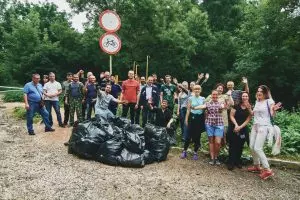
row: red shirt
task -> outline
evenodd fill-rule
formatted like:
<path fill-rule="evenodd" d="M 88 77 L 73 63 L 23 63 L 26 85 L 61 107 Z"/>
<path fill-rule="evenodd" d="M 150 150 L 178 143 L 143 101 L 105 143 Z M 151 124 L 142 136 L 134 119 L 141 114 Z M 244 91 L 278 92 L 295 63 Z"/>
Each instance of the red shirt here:
<path fill-rule="evenodd" d="M 140 85 L 139 84 L 136 80 L 132 80 L 128 79 L 129 80 L 123 81 L 122 86 L 122 88 L 123 100 L 127 100 L 129 104 L 130 103 L 137 103 L 137 95 L 140 89 Z"/>

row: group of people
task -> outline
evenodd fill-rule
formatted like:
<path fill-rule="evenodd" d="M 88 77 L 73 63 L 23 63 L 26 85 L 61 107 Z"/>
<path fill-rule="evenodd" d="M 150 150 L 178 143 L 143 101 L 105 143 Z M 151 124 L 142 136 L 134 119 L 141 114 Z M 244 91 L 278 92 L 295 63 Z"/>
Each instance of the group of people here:
<path fill-rule="evenodd" d="M 108 72 L 101 73 L 97 83 L 96 76 L 91 72 L 86 73 L 88 78 L 84 79 L 84 71 L 80 70 L 77 74 L 68 73 L 65 81 L 61 84 L 55 80 L 55 74 L 51 72 L 48 76 L 44 76 L 43 87 L 40 83 L 40 74 L 33 74 L 32 81 L 26 84 L 24 88 L 24 99 L 27 112 L 27 126 L 29 135 L 34 135 L 32 124 L 34 113 L 39 112 L 42 116 L 46 132 L 54 131 L 51 111 L 53 106 L 57 116 L 58 125 L 62 127 L 74 125 L 74 115 L 76 111 L 78 122 L 91 119 L 93 110 L 96 117 L 113 117 L 117 114 L 118 104 L 122 104 L 122 117 L 127 117 L 129 111 L 131 124 L 140 124 L 140 115 L 142 115 L 142 127 L 149 123 L 164 127 L 175 132 L 174 123 L 179 118 L 181 133 L 181 138 L 184 144 L 183 151 L 179 157 L 185 160 L 188 156 L 187 150 L 191 142 L 195 145 L 192 160 L 198 160 L 198 151 L 201 145 L 201 133 L 206 132 L 208 136 L 210 157 L 209 164 L 214 165 L 221 165 L 218 157 L 221 146 L 227 142 L 229 149 L 228 169 L 233 171 L 234 167 L 242 168 L 241 157 L 245 141 L 249 145 L 253 156 L 254 166 L 247 168 L 252 172 L 260 172 L 261 179 L 267 179 L 274 174 L 263 151 L 263 147 L 268 135 L 269 128 L 272 124 L 271 119 L 277 110 L 281 108 L 281 104 L 273 101 L 269 88 L 264 85 L 259 86 L 256 93 L 256 102 L 254 108 L 250 103 L 248 81 L 244 76 L 242 82 L 244 86 L 243 90 L 234 90 L 234 81 L 228 81 L 226 87 L 222 83 L 217 84 L 208 97 L 201 96 L 202 86 L 210 76 L 199 73 L 197 81 L 191 82 L 184 81 L 180 84 L 177 79 L 167 74 L 163 80 L 158 81 L 156 73 L 148 77 L 138 77 L 131 69 L 128 73 L 128 79 L 119 84 L 115 81 L 115 77 Z M 64 120 L 62 121 L 59 104 L 59 96 L 63 96 L 64 106 Z M 248 124 L 254 118 L 250 136 Z"/>

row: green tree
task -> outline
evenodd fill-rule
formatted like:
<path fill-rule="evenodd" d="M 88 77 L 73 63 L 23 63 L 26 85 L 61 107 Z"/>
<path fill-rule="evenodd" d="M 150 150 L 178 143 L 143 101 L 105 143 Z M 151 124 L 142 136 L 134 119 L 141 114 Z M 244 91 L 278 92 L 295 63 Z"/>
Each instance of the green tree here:
<path fill-rule="evenodd" d="M 249 4 L 246 11 L 246 18 L 239 32 L 239 40 L 240 46 L 236 66 L 236 74 L 247 74 L 251 81 L 252 89 L 261 84 L 265 84 L 271 87 L 273 95 L 276 99 L 284 102 L 287 107 L 297 105 L 297 100 L 300 96 L 299 82 L 300 68 L 299 70 L 300 58 L 299 50 L 300 42 L 300 38 L 299 34 L 300 28 L 300 15 L 295 12 L 300 6 L 296 1 L 274 0 L 265 0 L 255 4 Z"/>

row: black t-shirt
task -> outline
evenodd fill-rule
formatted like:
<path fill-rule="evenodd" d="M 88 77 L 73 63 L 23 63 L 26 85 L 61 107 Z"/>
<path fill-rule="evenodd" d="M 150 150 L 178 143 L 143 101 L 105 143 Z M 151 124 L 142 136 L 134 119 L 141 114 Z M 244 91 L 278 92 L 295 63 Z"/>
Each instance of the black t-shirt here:
<path fill-rule="evenodd" d="M 158 89 L 159 94 L 161 91 L 161 83 L 157 82 L 154 82 L 153 85 L 155 85 Z"/>
<path fill-rule="evenodd" d="M 153 112 L 157 113 L 156 114 L 155 121 L 155 125 L 163 127 L 166 127 L 168 123 L 171 119 L 172 117 L 172 113 L 170 109 L 166 109 L 163 113 L 163 110 L 160 108 L 154 108 Z"/>
<path fill-rule="evenodd" d="M 242 125 L 246 120 L 250 114 L 249 110 L 247 108 L 243 109 L 240 105 L 237 105 L 232 108 L 236 110 L 234 117 L 238 125 Z M 246 132 L 244 131 L 248 132 L 248 130 L 247 126 L 245 127 L 240 131 L 242 132 Z M 231 128 L 233 128 L 234 130 L 234 125 L 231 121 L 230 119 L 230 124 Z"/>

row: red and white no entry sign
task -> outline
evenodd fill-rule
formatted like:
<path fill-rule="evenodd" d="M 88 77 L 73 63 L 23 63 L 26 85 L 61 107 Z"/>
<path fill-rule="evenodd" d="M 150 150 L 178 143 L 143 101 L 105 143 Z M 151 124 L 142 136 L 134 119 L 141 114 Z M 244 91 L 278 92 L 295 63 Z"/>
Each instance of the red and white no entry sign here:
<path fill-rule="evenodd" d="M 102 12 L 99 17 L 99 23 L 100 27 L 104 29 L 107 32 L 111 32 L 109 33 L 115 32 L 119 30 L 121 25 L 121 21 L 119 15 L 115 12 L 110 10 L 106 10 Z"/>
<path fill-rule="evenodd" d="M 114 33 L 104 33 L 99 40 L 99 44 L 102 50 L 107 53 L 110 54 L 114 54 L 118 53 L 121 48 L 121 41 L 119 37 Z"/>

